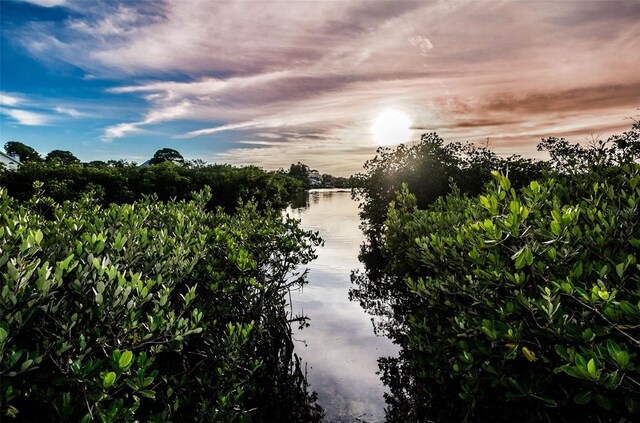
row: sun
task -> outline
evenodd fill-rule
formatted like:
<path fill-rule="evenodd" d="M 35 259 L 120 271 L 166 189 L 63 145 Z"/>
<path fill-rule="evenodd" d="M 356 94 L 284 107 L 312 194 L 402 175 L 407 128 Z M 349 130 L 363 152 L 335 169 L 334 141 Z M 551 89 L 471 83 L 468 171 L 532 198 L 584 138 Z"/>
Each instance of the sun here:
<path fill-rule="evenodd" d="M 374 141 L 379 145 L 393 145 L 410 141 L 411 136 L 411 129 L 412 122 L 410 117 L 405 113 L 401 111 L 393 109 L 388 109 L 381 113 L 375 118 L 371 127 L 371 131 Z"/>

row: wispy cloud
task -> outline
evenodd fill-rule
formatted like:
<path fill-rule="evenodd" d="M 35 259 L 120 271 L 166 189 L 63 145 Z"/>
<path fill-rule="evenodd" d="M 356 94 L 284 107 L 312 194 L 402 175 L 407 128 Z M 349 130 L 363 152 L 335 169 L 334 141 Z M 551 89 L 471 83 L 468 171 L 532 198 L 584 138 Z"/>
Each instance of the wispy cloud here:
<path fill-rule="evenodd" d="M 13 95 L 12 95 L 5 93 L 0 92 L 0 105 L 5 106 L 15 106 L 24 100 L 19 96 Z"/>
<path fill-rule="evenodd" d="M 639 106 L 640 90 L 640 53 L 636 46 L 640 35 L 640 6 L 635 1 L 608 1 L 535 3 L 508 1 L 366 1 L 267 2 L 191 0 L 187 2 L 100 2 L 88 12 L 72 0 L 65 5 L 75 10 L 74 16 L 57 24 L 33 23 L 15 31 L 15 38 L 35 57 L 44 61 L 64 61 L 82 69 L 93 78 L 123 82 L 107 91 L 110 95 L 135 96 L 147 101 L 137 118 L 124 119 L 103 129 L 103 140 L 109 141 L 152 130 L 161 123 L 190 121 L 190 126 L 167 135 L 211 143 L 232 133 L 240 133 L 238 146 L 216 156 L 230 161 L 255 163 L 256 157 L 268 163 L 292 159 L 294 153 L 346 169 L 375 149 L 369 129 L 375 116 L 388 108 L 401 108 L 411 115 L 416 138 L 422 130 L 437 130 L 450 139 L 500 139 L 514 152 L 527 154 L 527 149 L 546 128 L 563 135 L 587 128 L 586 122 L 599 116 L 608 128 L 617 118 L 624 129 L 623 117 Z M 61 105 L 54 111 L 73 117 L 82 117 L 82 109 Z M 578 123 L 566 125 L 569 118 Z"/>
<path fill-rule="evenodd" d="M 28 126 L 35 126 L 52 125 L 65 119 L 62 115 L 66 116 L 66 119 L 71 118 L 75 119 L 92 117 L 91 113 L 86 113 L 68 105 L 68 100 L 61 100 L 53 98 L 44 98 L 40 97 L 34 98 L 21 93 L 13 93 L 0 92 L 0 112 L 5 115 L 10 117 L 18 124 Z M 65 105 L 57 106 L 60 102 Z"/>
<path fill-rule="evenodd" d="M 40 126 L 48 124 L 50 118 L 46 115 L 34 112 L 24 110 L 5 108 L 7 107 L 0 107 L 0 113 L 7 115 L 18 123 L 22 125 L 31 126 Z"/>
<path fill-rule="evenodd" d="M 177 104 L 151 110 L 142 121 L 136 122 L 122 123 L 107 127 L 104 132 L 103 141 L 109 142 L 116 138 L 121 138 L 130 134 L 144 132 L 143 126 L 178 119 L 186 117 L 191 106 L 191 101 L 185 100 Z"/>
<path fill-rule="evenodd" d="M 130 134 L 138 133 L 143 132 L 143 129 L 139 128 L 139 124 L 135 123 L 123 123 L 115 125 L 106 128 L 103 137 L 103 141 L 109 142 L 116 138 L 121 138 Z"/>
<path fill-rule="evenodd" d="M 66 0 L 17 0 L 22 2 L 31 3 L 39 6 L 46 7 L 52 7 L 65 5 L 68 1 Z"/>
<path fill-rule="evenodd" d="M 85 113 L 81 112 L 76 109 L 73 108 L 56 106 L 53 110 L 57 112 L 58 113 L 67 115 L 75 118 L 89 116 Z"/>

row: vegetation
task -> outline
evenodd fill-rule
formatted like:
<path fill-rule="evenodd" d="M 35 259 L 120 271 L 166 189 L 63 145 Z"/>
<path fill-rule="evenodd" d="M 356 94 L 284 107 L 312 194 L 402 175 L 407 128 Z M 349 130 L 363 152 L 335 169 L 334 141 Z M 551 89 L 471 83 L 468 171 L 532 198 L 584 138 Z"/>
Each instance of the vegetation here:
<path fill-rule="evenodd" d="M 17 155 L 22 163 L 37 161 L 41 161 L 42 160 L 39 154 L 35 149 L 20 142 L 14 141 L 10 141 L 5 144 L 5 152 L 8 154 L 13 154 Z"/>
<path fill-rule="evenodd" d="M 188 199 L 192 192 L 200 190 L 207 186 L 211 187 L 213 194 L 207 206 L 210 211 L 219 205 L 231 213 L 239 202 L 246 202 L 253 199 L 263 207 L 270 203 L 275 206 L 283 206 L 293 194 L 303 189 L 302 185 L 298 180 L 276 172 L 268 172 L 253 166 L 238 168 L 228 165 L 180 165 L 168 160 L 156 165 L 146 166 L 139 166 L 120 161 L 113 161 L 109 163 L 97 162 L 85 164 L 54 160 L 42 162 L 27 162 L 15 170 L 0 171 L 0 186 L 6 186 L 11 196 L 26 201 L 34 194 L 33 182 L 42 181 L 44 193 L 60 203 L 66 200 L 78 200 L 87 189 L 96 191 L 101 205 L 130 203 L 147 195 L 156 195 L 162 201 L 173 199 Z"/>
<path fill-rule="evenodd" d="M 538 162 L 515 155 L 505 158 L 498 156 L 488 148 L 459 143 L 447 143 L 435 133 L 422 135 L 420 142 L 412 146 L 401 145 L 395 149 L 380 146 L 375 157 L 364 164 L 365 172 L 355 175 L 354 180 L 356 197 L 362 200 L 362 210 L 363 228 L 371 242 L 378 242 L 382 233 L 389 203 L 394 200 L 403 183 L 413 192 L 420 207 L 425 207 L 439 197 L 451 192 L 451 182 L 465 192 L 471 194 L 477 194 L 490 179 L 492 170 L 508 171 L 515 187 L 541 176 L 542 165 Z"/>
<path fill-rule="evenodd" d="M 307 165 L 300 162 L 296 164 L 291 164 L 287 174 L 299 180 L 306 189 L 313 188 L 350 188 L 353 186 L 352 182 L 352 178 L 339 177 L 328 174 L 320 174 L 316 169 L 312 169 Z"/>
<path fill-rule="evenodd" d="M 296 221 L 283 217 L 276 209 L 259 212 L 253 203 L 239 208 L 234 215 L 206 211 L 211 195 L 206 189 L 189 201 L 160 203 L 158 197 L 104 207 L 88 194 L 77 201 L 60 204 L 42 194 L 42 184 L 36 184 L 36 195 L 25 203 L 12 198 L 0 187 L 0 271 L 3 279 L 0 295 L 0 391 L 2 416 L 9 421 L 209 421 L 214 422 L 283 421 L 317 421 L 322 414 L 306 391 L 306 382 L 293 352 L 285 299 L 290 289 L 306 282 L 297 269 L 314 258 L 314 248 L 320 241 L 317 235 L 301 230 Z M 84 166 L 65 166 L 67 170 L 83 175 Z M 157 168 L 165 172 L 177 170 L 163 165 Z M 27 168 L 49 172 L 53 168 Z"/>
<path fill-rule="evenodd" d="M 168 148 L 164 148 L 157 151 L 154 155 L 152 159 L 150 159 L 149 164 L 159 164 L 168 161 L 180 164 L 184 164 L 185 161 L 182 155 L 176 150 Z"/>
<path fill-rule="evenodd" d="M 70 151 L 62 150 L 53 150 L 45 156 L 45 161 L 61 165 L 79 164 L 80 160 L 72 153 Z"/>
<path fill-rule="evenodd" d="M 388 421 L 522 421 L 525 408 L 529 421 L 636 421 L 640 413 L 640 368 L 637 361 L 640 351 L 640 285 L 638 207 L 640 196 L 640 124 L 635 123 L 629 132 L 586 148 L 553 138 L 542 141 L 539 148 L 549 151 L 551 159 L 542 179 L 524 182 L 541 170 L 541 164 L 524 165 L 512 177 L 512 166 L 491 173 L 492 182 L 476 197 L 476 184 L 464 185 L 470 154 L 455 166 L 434 162 L 414 161 L 418 168 L 410 168 L 414 153 L 428 148 L 443 155 L 451 151 L 440 143 L 412 148 L 401 147 L 395 152 L 385 151 L 368 165 L 369 174 L 362 176 L 363 215 L 367 220 L 370 239 L 379 242 L 377 249 L 385 264 L 383 270 L 369 265 L 367 274 L 355 274 L 357 288 L 352 293 L 367 309 L 387 318 L 382 328 L 403 347 L 398 359 L 381 359 L 384 380 L 390 387 Z M 399 191 L 381 225 L 379 221 L 388 190 L 374 188 L 384 171 L 389 173 L 391 182 L 409 180 Z M 420 188 L 416 174 L 427 175 L 430 168 L 444 172 L 455 181 L 451 188 L 443 188 L 443 177 L 435 188 Z M 475 164 L 497 168 L 484 156 Z"/>

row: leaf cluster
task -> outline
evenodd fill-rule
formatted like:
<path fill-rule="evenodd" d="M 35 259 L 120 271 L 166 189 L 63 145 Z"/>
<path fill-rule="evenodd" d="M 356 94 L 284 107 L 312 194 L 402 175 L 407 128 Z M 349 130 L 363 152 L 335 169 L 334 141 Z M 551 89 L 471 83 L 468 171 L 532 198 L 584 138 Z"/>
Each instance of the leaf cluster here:
<path fill-rule="evenodd" d="M 285 306 L 289 290 L 306 282 L 297 268 L 315 257 L 313 249 L 321 242 L 316 234 L 302 230 L 296 221 L 285 218 L 276 210 L 258 211 L 253 203 L 243 206 L 232 216 L 221 210 L 210 212 L 204 208 L 212 196 L 207 189 L 196 195 L 194 200 L 162 203 L 154 196 L 133 203 L 103 207 L 88 194 L 76 202 L 58 203 L 40 193 L 26 203 L 14 199 L 0 188 L 0 395 L 3 420 L 14 421 L 235 421 L 316 421 L 321 414 L 308 394 L 298 360 L 293 360 L 290 326 Z"/>

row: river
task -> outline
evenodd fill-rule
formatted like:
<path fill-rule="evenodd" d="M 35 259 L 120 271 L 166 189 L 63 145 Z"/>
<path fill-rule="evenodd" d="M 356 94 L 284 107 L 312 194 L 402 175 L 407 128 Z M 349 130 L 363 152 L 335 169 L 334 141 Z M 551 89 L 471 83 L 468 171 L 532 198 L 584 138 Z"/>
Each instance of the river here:
<path fill-rule="evenodd" d="M 318 393 L 318 402 L 325 410 L 325 422 L 331 423 L 352 422 L 380 422 L 384 420 L 384 396 L 385 388 L 379 378 L 377 360 L 380 356 L 396 356 L 398 349 L 388 338 L 375 336 L 371 317 L 357 303 L 349 301 L 350 275 L 353 269 L 362 268 L 357 256 L 364 237 L 359 228 L 358 204 L 352 200 L 349 190 L 309 190 L 307 203 L 304 207 L 287 209 L 287 214 L 300 220 L 303 228 L 318 231 L 326 244 L 317 250 L 318 258 L 309 264 L 308 284 L 301 291 L 292 293 L 292 315 L 303 314 L 310 318 L 310 326 L 301 330 L 294 327 L 297 354 L 308 364 L 308 378 L 310 389 Z"/>

